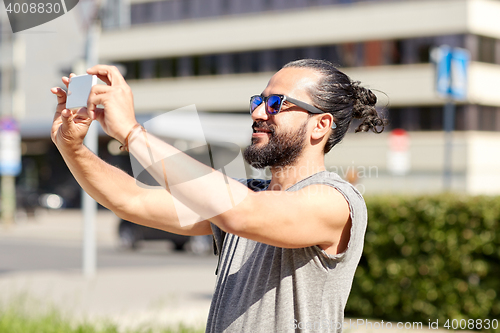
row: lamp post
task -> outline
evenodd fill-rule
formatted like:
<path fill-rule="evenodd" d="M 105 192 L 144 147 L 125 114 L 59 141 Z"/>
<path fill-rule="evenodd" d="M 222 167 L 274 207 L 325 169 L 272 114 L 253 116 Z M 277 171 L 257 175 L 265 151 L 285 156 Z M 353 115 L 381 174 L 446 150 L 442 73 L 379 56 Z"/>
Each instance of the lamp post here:
<path fill-rule="evenodd" d="M 97 204 L 95 200 L 82 189 L 82 205 L 83 227 L 82 256 L 82 271 L 84 276 L 88 278 L 94 277 L 96 273 L 97 260 L 96 237 L 96 228 Z M 78 74 L 82 74 L 86 69 L 95 65 L 98 63 L 98 41 L 100 34 L 100 22 L 99 18 L 100 6 L 100 2 L 91 1 L 86 3 L 81 1 L 80 6 L 89 5 L 85 8 L 80 8 L 82 15 L 83 25 L 86 32 L 85 55 L 84 68 L 78 68 Z M 93 121 L 84 140 L 85 146 L 95 154 L 98 155 L 98 130 L 99 124 Z"/>

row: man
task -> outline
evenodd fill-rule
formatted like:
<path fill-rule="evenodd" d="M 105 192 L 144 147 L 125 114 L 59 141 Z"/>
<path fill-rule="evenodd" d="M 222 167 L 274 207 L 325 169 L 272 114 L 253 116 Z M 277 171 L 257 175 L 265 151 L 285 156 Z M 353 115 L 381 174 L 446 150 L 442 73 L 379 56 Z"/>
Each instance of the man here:
<path fill-rule="evenodd" d="M 245 181 L 225 180 L 223 175 L 185 156 L 173 147 L 148 134 L 137 124 L 134 114 L 132 92 L 116 68 L 103 65 L 92 66 L 87 72 L 96 75 L 108 85 L 93 86 L 87 107 L 74 112 L 65 109 L 66 94 L 62 88 L 51 88 L 59 99 L 52 130 L 52 138 L 74 176 L 88 194 L 122 218 L 141 224 L 185 235 L 202 235 L 213 234 L 219 256 L 218 277 L 207 325 L 207 332 L 290 332 L 305 329 L 325 332 L 342 331 L 343 313 L 356 267 L 361 256 L 367 219 L 363 198 L 351 185 L 325 169 L 324 154 L 343 138 L 353 118 L 363 119 L 356 131 L 376 130 L 385 124 L 375 110 L 376 97 L 372 92 L 353 82 L 329 62 L 307 59 L 289 63 L 272 77 L 264 91 L 251 99 L 250 112 L 254 121 L 251 145 L 244 152 L 246 161 L 259 169 L 270 165 L 272 176 L 270 181 L 249 180 Z M 132 177 L 99 159 L 82 144 L 92 119 L 97 120 L 108 134 L 122 143 L 166 189 L 158 191 L 139 187 Z M 227 205 L 228 187 L 233 204 Z M 186 179 L 197 179 L 196 183 L 182 181 Z M 196 177 L 201 174 L 210 174 L 210 177 Z M 68 78 L 63 78 L 63 84 L 68 85 Z M 171 188 L 175 183 L 175 198 Z"/>

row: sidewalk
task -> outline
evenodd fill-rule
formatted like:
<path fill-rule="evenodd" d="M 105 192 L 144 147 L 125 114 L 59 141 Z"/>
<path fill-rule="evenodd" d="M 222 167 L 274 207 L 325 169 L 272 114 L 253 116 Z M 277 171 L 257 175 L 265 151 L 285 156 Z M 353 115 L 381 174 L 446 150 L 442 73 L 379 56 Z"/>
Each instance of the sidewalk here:
<path fill-rule="evenodd" d="M 21 273 L 0 275 L 0 299 L 2 303 L 19 301 L 23 296 L 27 296 L 28 309 L 32 308 L 34 312 L 48 310 L 54 307 L 64 314 L 77 319 L 102 320 L 111 320 L 122 328 L 158 326 L 176 326 L 181 322 L 191 327 L 204 327 L 207 319 L 215 278 L 213 268 L 180 266 L 165 268 L 116 269 L 100 270 L 94 279 L 86 279 L 78 272 L 51 272 Z"/>
<path fill-rule="evenodd" d="M 33 311 L 47 310 L 54 307 L 66 315 L 80 319 L 104 319 L 113 321 L 123 328 L 142 327 L 171 325 L 175 327 L 181 322 L 192 327 L 204 327 L 207 317 L 216 277 L 214 273 L 215 267 L 209 265 L 193 266 L 184 266 L 115 268 L 111 269 L 98 269 L 96 276 L 91 279 L 84 278 L 80 271 L 51 271 L 17 272 L 0 274 L 0 303 L 10 304 L 26 297 L 29 305 L 33 307 Z M 39 211 L 34 218 L 19 218 L 14 225 L 7 227 L 0 225 L 0 243 L 3 239 L 16 240 L 28 240 L 73 246 L 80 246 L 82 239 L 82 216 L 80 210 L 60 210 L 56 211 Z M 112 212 L 105 210 L 98 210 L 96 225 L 97 245 L 102 246 L 118 246 L 117 227 L 119 220 Z"/>
<path fill-rule="evenodd" d="M 0 224 L 0 240 L 3 238 L 14 238 L 30 239 L 54 242 L 73 243 L 82 241 L 83 223 L 83 216 L 81 210 L 74 209 L 62 210 L 51 210 L 39 209 L 34 216 L 31 217 L 18 213 L 15 224 L 8 226 Z M 98 210 L 95 227 L 96 229 L 97 244 L 111 246 L 116 245 L 118 241 L 117 234 L 117 226 L 120 220 L 115 214 L 108 210 Z"/>

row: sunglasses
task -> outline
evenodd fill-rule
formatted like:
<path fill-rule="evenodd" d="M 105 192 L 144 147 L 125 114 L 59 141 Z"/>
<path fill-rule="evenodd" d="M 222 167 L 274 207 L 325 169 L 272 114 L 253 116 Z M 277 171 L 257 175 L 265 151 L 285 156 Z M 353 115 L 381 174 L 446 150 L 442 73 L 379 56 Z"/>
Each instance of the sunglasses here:
<path fill-rule="evenodd" d="M 250 114 L 252 114 L 254 110 L 264 102 L 266 112 L 270 115 L 275 115 L 280 112 L 284 102 L 288 101 L 311 113 L 316 114 L 321 114 L 325 112 L 309 104 L 293 98 L 289 97 L 285 95 L 277 94 L 272 94 L 266 97 L 259 95 L 255 95 L 250 98 Z M 332 123 L 332 129 L 336 128 L 336 124 Z"/>

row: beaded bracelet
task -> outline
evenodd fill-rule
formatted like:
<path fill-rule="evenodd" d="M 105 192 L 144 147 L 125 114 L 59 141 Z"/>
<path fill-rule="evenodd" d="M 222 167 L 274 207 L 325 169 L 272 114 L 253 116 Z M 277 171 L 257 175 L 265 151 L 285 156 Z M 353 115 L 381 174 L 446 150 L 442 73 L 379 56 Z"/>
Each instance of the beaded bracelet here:
<path fill-rule="evenodd" d="M 140 127 L 143 133 L 146 144 L 151 161 L 152 164 L 154 164 L 154 160 L 150 144 L 147 136 L 147 132 L 145 128 L 143 127 L 138 123 L 133 126 L 133 127 L 128 134 L 124 141 L 124 143 L 120 148 L 121 151 L 129 151 L 128 146 L 129 140 L 131 136 L 131 135 L 137 127 Z M 168 191 L 169 189 L 165 165 L 164 160 L 161 160 L 161 161 L 165 183 L 165 187 Z"/>
<path fill-rule="evenodd" d="M 129 132 L 124 141 L 124 142 L 119 148 L 120 151 L 125 151 L 129 152 L 128 146 L 129 140 L 129 139 L 131 135 L 137 127 L 143 127 L 138 123 L 136 123 Z"/>

